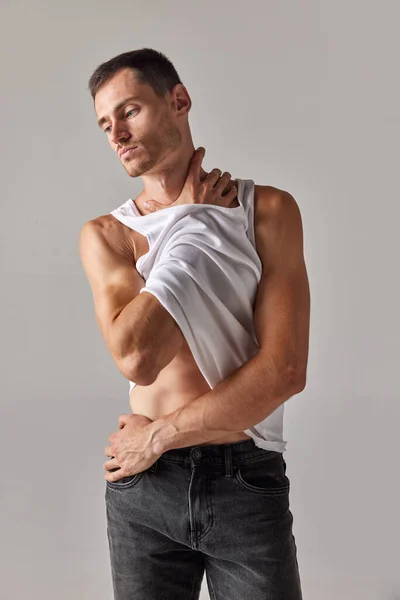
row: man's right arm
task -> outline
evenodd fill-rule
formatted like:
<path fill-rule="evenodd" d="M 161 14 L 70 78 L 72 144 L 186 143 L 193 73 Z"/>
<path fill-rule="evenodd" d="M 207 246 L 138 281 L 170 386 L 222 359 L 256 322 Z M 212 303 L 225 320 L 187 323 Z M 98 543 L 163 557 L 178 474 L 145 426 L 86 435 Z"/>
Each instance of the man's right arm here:
<path fill-rule="evenodd" d="M 92 290 L 94 303 L 96 320 L 110 352 L 120 372 L 128 379 L 140 385 L 149 385 L 154 382 L 160 370 L 169 364 L 179 350 L 184 340 L 182 333 L 176 322 L 170 314 L 152 294 L 139 292 L 146 284 L 136 269 L 133 248 L 115 248 L 115 244 L 111 244 L 100 222 L 90 221 L 83 226 L 80 236 L 80 256 Z"/>

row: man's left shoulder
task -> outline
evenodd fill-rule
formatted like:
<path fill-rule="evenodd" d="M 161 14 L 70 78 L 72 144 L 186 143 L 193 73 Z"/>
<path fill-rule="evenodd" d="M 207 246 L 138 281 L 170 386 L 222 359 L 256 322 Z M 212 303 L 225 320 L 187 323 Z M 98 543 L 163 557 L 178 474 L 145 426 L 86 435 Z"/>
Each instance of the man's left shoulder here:
<path fill-rule="evenodd" d="M 300 264 L 303 260 L 303 227 L 302 218 L 299 207 L 295 199 L 289 192 L 270 186 L 255 186 L 254 201 L 254 229 L 256 250 L 264 266 L 282 263 L 286 260 L 290 264 Z"/>
<path fill-rule="evenodd" d="M 272 218 L 289 217 L 295 213 L 300 217 L 300 209 L 298 204 L 292 194 L 287 191 L 268 185 L 261 185 L 255 184 L 254 189 L 254 219 L 255 223 L 262 221 L 269 217 Z"/>

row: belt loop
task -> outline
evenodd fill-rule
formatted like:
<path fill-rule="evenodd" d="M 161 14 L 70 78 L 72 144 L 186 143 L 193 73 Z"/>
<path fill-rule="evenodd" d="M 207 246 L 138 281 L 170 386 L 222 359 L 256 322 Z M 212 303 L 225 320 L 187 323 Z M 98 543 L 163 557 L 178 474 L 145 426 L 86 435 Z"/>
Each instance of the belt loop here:
<path fill-rule="evenodd" d="M 225 476 L 228 477 L 232 477 L 233 475 L 232 453 L 232 446 L 229 444 L 225 445 L 224 444 L 225 462 Z"/>

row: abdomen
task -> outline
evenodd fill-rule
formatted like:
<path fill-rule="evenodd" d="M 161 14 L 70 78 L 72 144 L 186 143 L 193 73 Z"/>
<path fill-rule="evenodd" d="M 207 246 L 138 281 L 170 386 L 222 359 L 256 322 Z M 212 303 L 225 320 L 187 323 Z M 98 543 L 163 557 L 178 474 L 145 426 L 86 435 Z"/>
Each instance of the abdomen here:
<path fill-rule="evenodd" d="M 172 412 L 186 403 L 206 393 L 211 389 L 201 373 L 185 339 L 179 351 L 171 362 L 165 368 L 161 370 L 155 382 L 148 386 L 135 385 L 130 394 L 130 405 L 132 412 L 145 416 L 151 420 L 155 420 Z"/>

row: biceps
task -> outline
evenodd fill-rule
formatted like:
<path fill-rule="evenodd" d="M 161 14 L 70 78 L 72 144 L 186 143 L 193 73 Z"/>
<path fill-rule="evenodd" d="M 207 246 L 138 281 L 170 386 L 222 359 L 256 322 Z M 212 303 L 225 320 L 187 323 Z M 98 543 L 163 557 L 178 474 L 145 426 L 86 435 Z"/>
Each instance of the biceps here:
<path fill-rule="evenodd" d="M 277 270 L 262 276 L 258 289 L 255 303 L 254 318 L 255 331 L 260 348 L 260 352 L 265 352 L 282 371 L 288 371 L 303 377 L 306 371 L 308 356 L 310 310 L 310 295 L 309 284 L 304 261 L 300 266 L 290 272 Z"/>
<path fill-rule="evenodd" d="M 96 319 L 102 333 L 108 342 L 108 332 L 115 319 L 129 302 L 138 295 L 145 282 L 135 268 L 133 257 L 123 256 L 114 250 L 96 226 L 89 222 L 82 230 L 80 240 L 80 252 L 82 263 L 92 290 Z"/>

